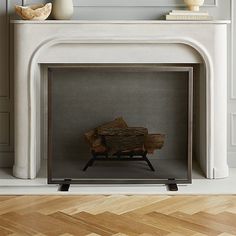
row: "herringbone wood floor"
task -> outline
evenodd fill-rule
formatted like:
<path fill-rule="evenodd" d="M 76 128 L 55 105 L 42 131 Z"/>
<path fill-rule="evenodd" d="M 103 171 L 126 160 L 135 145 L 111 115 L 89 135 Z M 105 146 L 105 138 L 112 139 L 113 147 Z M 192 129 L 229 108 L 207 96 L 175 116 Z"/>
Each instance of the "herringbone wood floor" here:
<path fill-rule="evenodd" d="M 168 196 L 123 196 L 38 196 L 0 197 L 0 236 L 9 235 L 15 236 L 19 235 L 34 235 L 41 236 L 46 235 L 55 236 L 88 235 L 92 236 L 101 235 L 113 235 L 117 236 L 132 235 L 143 235 L 141 236 L 160 235 L 178 236 L 191 235 L 197 236 L 206 235 L 236 235 L 236 196 L 176 196 L 172 197 Z"/>

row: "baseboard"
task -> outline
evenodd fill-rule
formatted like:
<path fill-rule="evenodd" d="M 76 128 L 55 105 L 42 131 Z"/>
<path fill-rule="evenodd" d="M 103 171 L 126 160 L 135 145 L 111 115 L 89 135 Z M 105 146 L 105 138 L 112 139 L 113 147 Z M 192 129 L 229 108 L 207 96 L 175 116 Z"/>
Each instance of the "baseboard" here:
<path fill-rule="evenodd" d="M 236 168 L 236 152 L 228 152 L 228 164 L 230 168 Z"/>
<path fill-rule="evenodd" d="M 0 152 L 0 167 L 12 167 L 14 162 L 14 153 L 12 152 Z"/>

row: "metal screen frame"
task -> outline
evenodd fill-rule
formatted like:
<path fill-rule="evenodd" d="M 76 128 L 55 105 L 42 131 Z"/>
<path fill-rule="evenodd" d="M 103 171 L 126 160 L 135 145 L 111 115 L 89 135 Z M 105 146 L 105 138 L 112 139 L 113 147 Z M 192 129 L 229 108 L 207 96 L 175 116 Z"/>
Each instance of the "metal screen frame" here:
<path fill-rule="evenodd" d="M 72 65 L 61 64 L 59 65 L 53 65 L 47 66 L 48 74 L 48 128 L 47 132 L 48 134 L 48 157 L 47 174 L 48 184 L 63 184 L 67 183 L 74 184 L 169 184 L 173 183 L 182 184 L 188 184 L 192 183 L 192 157 L 193 135 L 193 66 L 169 65 L 147 64 L 80 64 Z M 122 179 L 70 179 L 53 179 L 52 174 L 52 139 L 53 135 L 52 124 L 52 99 L 51 90 L 52 86 L 51 81 L 52 76 L 51 73 L 53 68 L 72 68 L 94 70 L 103 70 L 105 69 L 110 71 L 119 70 L 130 72 L 130 71 L 140 72 L 138 71 L 157 72 L 188 72 L 188 145 L 187 156 L 188 162 L 187 179 Z"/>

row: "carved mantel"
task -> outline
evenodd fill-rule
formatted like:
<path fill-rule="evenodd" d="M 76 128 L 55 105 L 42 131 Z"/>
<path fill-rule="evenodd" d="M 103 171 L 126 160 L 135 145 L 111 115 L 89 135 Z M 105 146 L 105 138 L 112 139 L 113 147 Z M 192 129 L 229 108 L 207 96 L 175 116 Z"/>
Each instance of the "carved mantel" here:
<path fill-rule="evenodd" d="M 227 153 L 227 27 L 228 21 L 171 22 L 163 21 L 41 21 L 13 21 L 14 30 L 15 86 L 15 156 L 14 175 L 19 178 L 35 178 L 40 165 L 41 148 L 40 139 L 41 130 L 40 123 L 40 96 L 41 64 L 62 64 L 95 63 L 171 63 L 201 63 L 205 64 L 206 102 L 205 126 L 200 127 L 204 133 L 206 127 L 206 134 L 204 138 L 206 147 L 206 154 L 199 158 L 200 163 L 208 178 L 223 178 L 228 176 Z"/>

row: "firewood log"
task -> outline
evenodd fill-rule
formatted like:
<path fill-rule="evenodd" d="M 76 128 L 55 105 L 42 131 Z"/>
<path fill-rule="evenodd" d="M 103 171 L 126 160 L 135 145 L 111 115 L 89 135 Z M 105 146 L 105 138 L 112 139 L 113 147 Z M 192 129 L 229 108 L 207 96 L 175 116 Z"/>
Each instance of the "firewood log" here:
<path fill-rule="evenodd" d="M 112 121 L 104 124 L 94 129 L 89 131 L 84 134 L 85 138 L 89 145 L 92 151 L 100 153 L 105 152 L 107 151 L 107 147 L 104 144 L 101 136 L 98 135 L 97 131 L 98 129 L 107 128 L 127 128 L 128 126 L 122 117 L 119 117 Z"/>
<path fill-rule="evenodd" d="M 164 134 L 148 134 L 146 137 L 144 145 L 145 148 L 148 153 L 149 154 L 153 154 L 155 150 L 160 149 L 162 148 L 164 144 L 165 136 Z"/>
<path fill-rule="evenodd" d="M 96 128 L 96 132 L 99 129 L 114 128 L 128 128 L 128 125 L 127 124 L 122 117 L 119 117 L 112 121 L 104 124 Z"/>
<path fill-rule="evenodd" d="M 129 136 L 144 136 L 148 134 L 148 130 L 146 128 L 140 127 L 136 127 L 118 128 L 114 127 L 114 128 L 101 127 L 97 129 L 98 135 L 107 136 L 122 136 L 120 137 Z"/>
<path fill-rule="evenodd" d="M 117 152 L 128 152 L 126 153 L 132 152 L 136 150 L 146 150 L 149 154 L 153 154 L 155 150 L 162 148 L 164 144 L 165 136 L 164 134 L 148 134 L 147 128 L 128 128 L 127 124 L 122 117 L 121 117 L 109 122 L 104 124 L 94 129 L 89 131 L 84 134 L 85 138 L 89 145 L 92 151 L 96 153 L 103 153 L 107 152 L 115 154 Z"/>
<path fill-rule="evenodd" d="M 142 149 L 144 145 L 145 138 L 148 133 L 148 129 L 141 127 L 137 127 L 139 128 L 99 128 L 98 131 L 98 135 L 102 136 L 104 139 L 104 143 L 106 147 L 107 145 L 108 151 L 109 153 L 113 154 L 117 152 L 128 151 L 126 150 Z"/>

